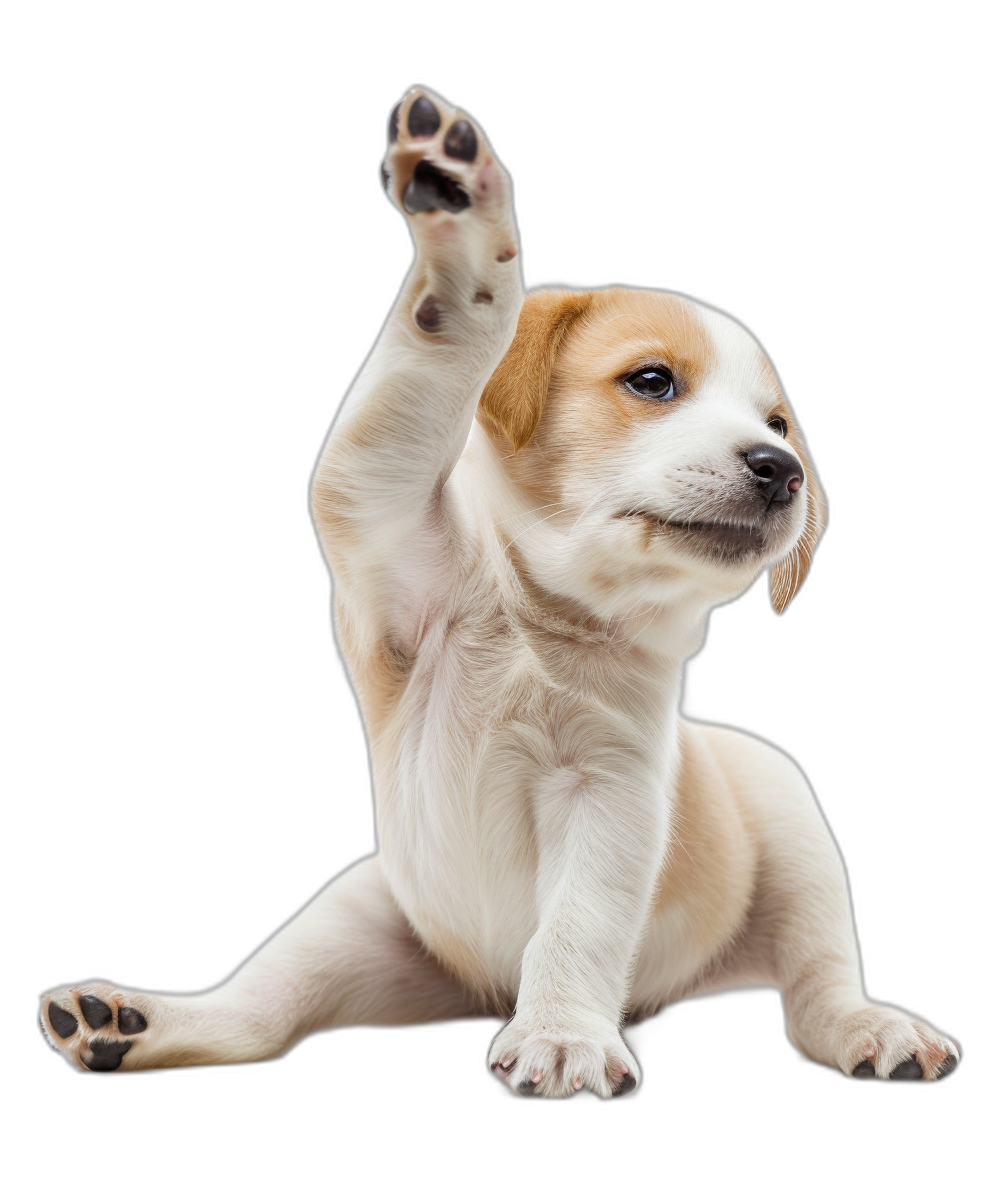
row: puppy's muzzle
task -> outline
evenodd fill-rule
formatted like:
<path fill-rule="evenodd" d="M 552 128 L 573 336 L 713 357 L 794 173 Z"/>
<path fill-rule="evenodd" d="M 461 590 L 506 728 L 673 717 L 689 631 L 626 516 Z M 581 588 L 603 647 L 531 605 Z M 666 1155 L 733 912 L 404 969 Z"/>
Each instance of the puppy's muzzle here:
<path fill-rule="evenodd" d="M 772 503 L 788 503 L 804 482 L 806 476 L 797 458 L 783 449 L 768 444 L 759 444 L 747 452 L 744 457 L 746 464 L 758 480 L 768 509 Z"/>

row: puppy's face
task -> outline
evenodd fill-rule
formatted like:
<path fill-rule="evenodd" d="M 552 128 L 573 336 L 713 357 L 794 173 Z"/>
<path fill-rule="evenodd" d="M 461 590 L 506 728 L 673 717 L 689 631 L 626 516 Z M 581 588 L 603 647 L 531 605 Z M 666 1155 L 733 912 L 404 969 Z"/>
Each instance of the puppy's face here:
<path fill-rule="evenodd" d="M 495 436 L 506 472 L 550 519 L 521 537 L 535 567 L 550 573 L 549 586 L 572 593 L 606 614 L 684 596 L 712 604 L 739 594 L 767 564 L 771 566 L 773 602 L 780 612 L 797 590 L 825 521 L 825 505 L 772 366 L 752 336 L 731 318 L 672 294 L 623 289 L 580 294 L 541 292 L 527 298 L 514 344 L 486 388 L 480 407 L 481 422 Z"/>

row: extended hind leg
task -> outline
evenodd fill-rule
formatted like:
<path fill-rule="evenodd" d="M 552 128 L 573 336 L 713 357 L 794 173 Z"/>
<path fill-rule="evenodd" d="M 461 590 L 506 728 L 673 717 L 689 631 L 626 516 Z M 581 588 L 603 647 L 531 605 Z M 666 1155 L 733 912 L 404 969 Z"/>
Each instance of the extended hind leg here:
<path fill-rule="evenodd" d="M 50 1043 L 75 1066 L 98 1071 L 249 1061 L 277 1056 L 314 1030 L 344 1025 L 416 1023 L 476 1014 L 477 1004 L 422 948 L 388 890 L 377 856 L 371 856 L 341 874 L 220 986 L 198 995 L 182 996 L 143 993 L 99 983 L 55 989 L 43 997 L 39 1021 Z"/>

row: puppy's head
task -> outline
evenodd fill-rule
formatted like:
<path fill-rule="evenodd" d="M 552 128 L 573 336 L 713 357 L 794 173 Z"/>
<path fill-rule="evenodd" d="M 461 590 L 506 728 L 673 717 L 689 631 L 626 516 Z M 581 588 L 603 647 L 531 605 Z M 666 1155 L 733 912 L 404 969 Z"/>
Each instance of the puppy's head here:
<path fill-rule="evenodd" d="M 617 288 L 588 293 L 541 291 L 526 297 L 514 342 L 484 390 L 478 414 L 507 473 L 534 515 L 534 530 L 520 524 L 520 548 L 553 591 L 566 591 L 610 614 L 632 604 L 691 595 L 712 604 L 736 595 L 769 565 L 773 606 L 782 612 L 803 582 L 825 520 L 825 503 L 792 414 L 768 359 L 752 336 L 730 317 L 672 294 Z"/>

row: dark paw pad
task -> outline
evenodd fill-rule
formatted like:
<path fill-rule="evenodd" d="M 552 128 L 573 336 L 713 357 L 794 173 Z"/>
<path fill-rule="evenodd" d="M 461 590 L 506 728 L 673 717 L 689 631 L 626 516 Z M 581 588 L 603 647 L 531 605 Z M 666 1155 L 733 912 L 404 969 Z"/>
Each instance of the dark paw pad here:
<path fill-rule="evenodd" d="M 517 1090 L 520 1094 L 528 1096 L 535 1094 L 536 1084 L 527 1079 L 519 1083 Z"/>
<path fill-rule="evenodd" d="M 924 1075 L 922 1067 L 915 1058 L 911 1058 L 898 1064 L 889 1075 L 889 1080 L 922 1080 Z M 853 1077 L 872 1078 L 876 1077 L 875 1068 L 871 1061 L 865 1059 L 855 1067 L 852 1073 Z M 958 1059 L 949 1055 L 937 1069 L 936 1077 L 940 1078 L 953 1072 L 958 1064 Z"/>
<path fill-rule="evenodd" d="M 408 116 L 407 125 L 410 135 L 416 137 L 427 137 L 432 136 L 438 131 L 441 121 L 437 110 L 433 103 L 422 95 L 413 103 Z"/>
<path fill-rule="evenodd" d="M 444 139 L 444 151 L 447 156 L 467 162 L 471 162 L 475 159 L 478 148 L 477 136 L 471 124 L 465 118 L 454 122 L 449 128 Z"/>
<path fill-rule="evenodd" d="M 66 1039 L 77 1031 L 77 1022 L 73 1015 L 51 1002 L 48 1008 L 48 1019 L 53 1029 L 61 1038 Z"/>
<path fill-rule="evenodd" d="M 637 1083 L 636 1079 L 633 1075 L 628 1073 L 622 1079 L 613 1090 L 612 1097 L 619 1096 L 633 1091 L 636 1087 Z"/>
<path fill-rule="evenodd" d="M 95 1040 L 89 1047 L 91 1058 L 84 1060 L 85 1067 L 93 1071 L 105 1072 L 115 1070 L 119 1068 L 125 1055 L 132 1046 L 132 1041 L 112 1042 Z"/>
<path fill-rule="evenodd" d="M 398 103 L 393 109 L 389 116 L 388 129 L 388 139 L 391 144 L 398 139 L 399 121 L 402 103 Z"/>
<path fill-rule="evenodd" d="M 133 1007 L 120 1007 L 118 1017 L 118 1027 L 121 1034 L 128 1035 L 134 1035 L 144 1031 L 147 1027 L 146 1017 Z"/>
<path fill-rule="evenodd" d="M 923 1076 L 923 1069 L 915 1058 L 911 1058 L 898 1064 L 891 1072 L 889 1076 L 889 1080 L 914 1079 L 921 1079 Z"/>
<path fill-rule="evenodd" d="M 90 1028 L 95 1029 L 101 1028 L 111 1022 L 113 1013 L 110 1007 L 98 997 L 91 995 L 83 995 L 78 1002 L 84 1019 Z"/>
<path fill-rule="evenodd" d="M 421 160 L 417 165 L 403 197 L 403 204 L 408 213 L 417 213 L 437 209 L 442 209 L 452 213 L 457 213 L 469 207 L 471 201 L 464 189 L 450 177 L 427 160 Z"/>

